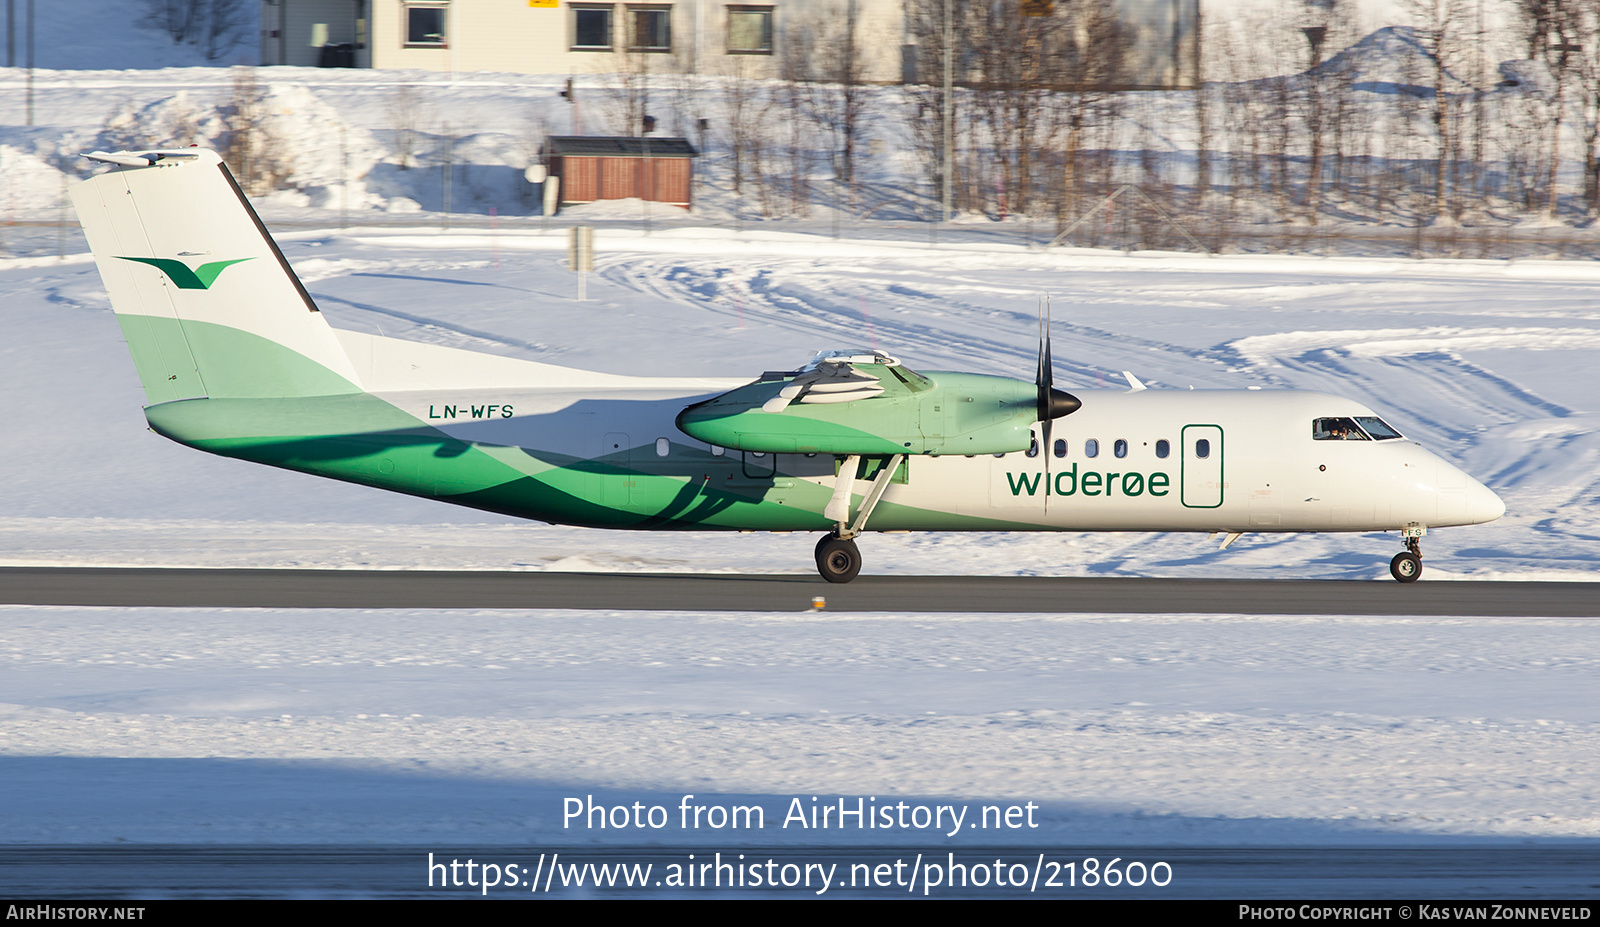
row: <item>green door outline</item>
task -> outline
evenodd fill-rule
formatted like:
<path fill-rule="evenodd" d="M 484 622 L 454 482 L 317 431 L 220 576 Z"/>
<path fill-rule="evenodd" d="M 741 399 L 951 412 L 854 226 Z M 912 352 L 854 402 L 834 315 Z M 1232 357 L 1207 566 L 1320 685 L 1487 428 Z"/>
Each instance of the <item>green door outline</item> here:
<path fill-rule="evenodd" d="M 1180 499 L 1183 506 L 1190 508 L 1218 508 L 1223 504 L 1225 483 L 1223 450 L 1224 446 L 1222 426 L 1213 424 L 1194 424 L 1184 426 L 1180 433 Z M 1194 453 L 1195 441 L 1210 440 L 1215 444 L 1206 458 L 1197 460 Z M 1205 487 L 1205 482 L 1214 482 L 1215 490 Z M 1191 489 L 1191 474 L 1195 484 Z M 1198 432 L 1191 436 L 1190 430 Z"/>

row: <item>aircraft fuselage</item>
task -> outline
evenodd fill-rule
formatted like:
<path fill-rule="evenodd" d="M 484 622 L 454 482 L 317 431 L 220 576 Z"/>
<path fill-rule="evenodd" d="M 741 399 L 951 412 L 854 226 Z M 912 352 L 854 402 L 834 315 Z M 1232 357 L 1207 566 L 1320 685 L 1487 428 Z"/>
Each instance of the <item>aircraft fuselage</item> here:
<path fill-rule="evenodd" d="M 533 519 L 611 528 L 766 530 L 827 530 L 834 524 L 822 514 L 833 491 L 838 458 L 829 454 L 766 454 L 717 449 L 678 432 L 673 419 L 684 406 L 707 396 L 711 381 L 653 381 L 642 389 L 405 391 L 342 399 L 192 400 L 149 407 L 147 414 L 158 431 L 201 449 Z M 1411 440 L 1315 440 L 1314 420 L 1375 415 L 1359 403 L 1326 394 L 1292 391 L 1081 391 L 1082 409 L 1055 422 L 1049 446 L 1001 455 L 912 455 L 896 470 L 867 530 L 935 530 L 1366 531 L 1469 524 L 1496 519 L 1504 507 L 1489 489 Z M 868 458 L 853 489 L 858 503 L 886 458 Z M 375 406 L 388 406 L 395 427 L 373 428 Z M 217 422 L 226 419 L 233 433 L 219 435 Z"/>

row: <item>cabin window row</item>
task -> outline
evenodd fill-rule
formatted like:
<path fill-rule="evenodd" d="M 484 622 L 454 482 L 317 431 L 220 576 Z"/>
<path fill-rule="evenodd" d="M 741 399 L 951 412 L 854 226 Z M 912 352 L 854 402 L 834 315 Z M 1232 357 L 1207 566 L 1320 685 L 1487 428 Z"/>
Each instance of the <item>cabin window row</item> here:
<path fill-rule="evenodd" d="M 1099 458 L 1102 449 L 1100 439 L 1090 438 L 1083 442 L 1083 455 L 1087 458 Z M 1128 457 L 1130 447 L 1129 440 L 1119 438 L 1111 442 L 1111 454 L 1118 459 Z M 1064 459 L 1069 455 L 1070 443 L 1066 438 L 1057 438 L 1052 443 L 1052 452 L 1054 457 Z M 1171 451 L 1171 443 L 1166 439 L 1158 439 L 1154 444 L 1155 456 L 1160 459 L 1169 458 Z M 1024 454 L 1029 457 L 1037 457 L 1040 451 L 1038 438 L 1036 434 L 1031 440 L 1029 449 Z M 1209 442 L 1203 439 L 1197 442 L 1196 454 L 1200 457 L 1209 456 Z"/>

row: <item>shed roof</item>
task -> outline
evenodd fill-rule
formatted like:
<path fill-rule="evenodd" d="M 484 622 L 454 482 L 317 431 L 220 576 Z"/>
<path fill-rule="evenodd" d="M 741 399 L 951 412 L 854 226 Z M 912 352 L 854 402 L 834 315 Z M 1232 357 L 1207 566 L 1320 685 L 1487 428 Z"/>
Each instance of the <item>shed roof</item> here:
<path fill-rule="evenodd" d="M 596 157 L 641 158 L 645 156 L 645 137 L 549 137 L 546 154 L 555 157 L 569 156 Z M 685 138 L 648 138 L 648 155 L 652 158 L 693 158 L 699 156 L 696 150 Z"/>

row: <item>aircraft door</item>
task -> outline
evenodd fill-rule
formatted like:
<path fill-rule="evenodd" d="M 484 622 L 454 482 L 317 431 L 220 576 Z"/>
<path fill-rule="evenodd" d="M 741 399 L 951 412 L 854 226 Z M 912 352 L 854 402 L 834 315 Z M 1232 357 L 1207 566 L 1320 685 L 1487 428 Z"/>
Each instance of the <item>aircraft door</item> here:
<path fill-rule="evenodd" d="M 1182 470 L 1180 494 L 1182 505 L 1192 508 L 1216 508 L 1222 504 L 1226 487 L 1223 460 L 1223 429 L 1216 425 L 1187 425 L 1182 428 L 1180 437 Z"/>

